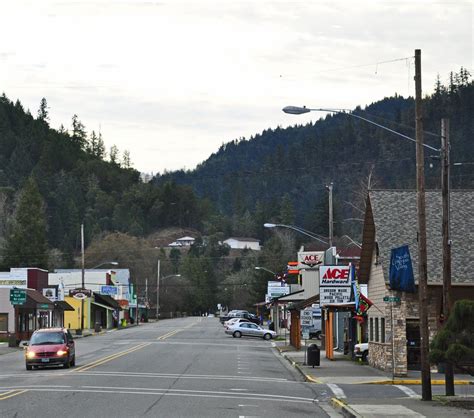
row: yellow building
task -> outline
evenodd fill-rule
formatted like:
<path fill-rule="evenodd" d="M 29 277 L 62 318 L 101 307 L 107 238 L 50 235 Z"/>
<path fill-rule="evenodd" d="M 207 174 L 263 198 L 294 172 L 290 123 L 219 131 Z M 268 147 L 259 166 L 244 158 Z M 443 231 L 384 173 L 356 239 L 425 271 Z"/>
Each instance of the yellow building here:
<path fill-rule="evenodd" d="M 82 300 L 76 299 L 74 297 L 66 296 L 65 301 L 74 308 L 74 311 L 64 311 L 64 326 L 70 329 L 81 329 L 81 318 Z M 90 315 L 91 310 L 90 308 L 91 298 L 85 298 L 84 301 L 84 329 L 92 328 Z"/>

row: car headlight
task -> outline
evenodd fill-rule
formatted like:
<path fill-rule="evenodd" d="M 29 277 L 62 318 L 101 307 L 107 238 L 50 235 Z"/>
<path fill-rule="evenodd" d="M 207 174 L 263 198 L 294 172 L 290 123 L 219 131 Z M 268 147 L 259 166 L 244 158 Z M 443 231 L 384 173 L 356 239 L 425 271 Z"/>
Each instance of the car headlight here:
<path fill-rule="evenodd" d="M 62 356 L 67 354 L 67 351 L 62 350 L 58 350 L 57 353 L 58 356 Z"/>
<path fill-rule="evenodd" d="M 27 358 L 31 359 L 35 357 L 36 356 L 35 352 L 31 351 L 27 351 L 26 356 Z"/>

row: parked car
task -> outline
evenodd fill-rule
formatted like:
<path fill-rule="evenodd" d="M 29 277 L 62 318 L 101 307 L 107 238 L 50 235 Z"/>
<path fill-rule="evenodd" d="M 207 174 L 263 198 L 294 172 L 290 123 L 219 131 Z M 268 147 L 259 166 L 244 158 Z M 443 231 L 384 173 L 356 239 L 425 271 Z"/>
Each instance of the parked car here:
<path fill-rule="evenodd" d="M 248 312 L 249 311 L 232 311 L 226 316 L 221 316 L 220 319 L 221 323 L 225 324 L 224 323 L 233 318 L 244 318 L 251 322 L 258 324 L 260 323 L 260 322 L 257 316 Z"/>
<path fill-rule="evenodd" d="M 247 322 L 240 322 L 242 323 L 237 323 L 226 328 L 225 333 L 231 335 L 235 338 L 239 338 L 243 336 L 259 337 L 264 339 L 269 340 L 277 336 L 276 332 L 263 328 L 253 323 Z"/>
<path fill-rule="evenodd" d="M 224 321 L 224 326 L 227 327 L 229 327 L 235 324 L 245 322 L 250 322 L 250 321 L 244 318 L 232 318 L 225 322 Z"/>
<path fill-rule="evenodd" d="M 47 328 L 35 331 L 31 337 L 29 343 L 25 343 L 25 361 L 27 370 L 32 370 L 33 366 L 40 367 L 38 366 L 61 365 L 65 368 L 75 365 L 75 345 L 71 333 L 66 328 Z"/>
<path fill-rule="evenodd" d="M 360 344 L 355 344 L 354 349 L 354 354 L 356 358 L 361 358 L 364 362 L 367 361 L 368 354 L 369 350 L 368 347 L 368 343 L 358 343 Z"/>

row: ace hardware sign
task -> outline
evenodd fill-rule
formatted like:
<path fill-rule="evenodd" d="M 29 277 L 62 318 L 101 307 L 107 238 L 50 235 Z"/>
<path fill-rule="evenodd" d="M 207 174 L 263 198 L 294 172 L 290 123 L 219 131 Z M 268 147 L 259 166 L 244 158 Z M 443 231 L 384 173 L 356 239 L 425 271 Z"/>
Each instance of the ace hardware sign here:
<path fill-rule="evenodd" d="M 350 301 L 351 293 L 350 266 L 320 266 L 320 302 L 321 306 L 339 303 L 345 303 Z"/>

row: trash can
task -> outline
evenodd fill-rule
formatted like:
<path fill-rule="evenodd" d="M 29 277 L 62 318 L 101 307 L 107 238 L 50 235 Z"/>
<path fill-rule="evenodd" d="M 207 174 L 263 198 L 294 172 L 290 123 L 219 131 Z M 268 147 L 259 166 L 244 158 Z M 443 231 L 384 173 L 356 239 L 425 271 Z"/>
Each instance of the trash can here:
<path fill-rule="evenodd" d="M 319 348 L 316 344 L 312 344 L 308 346 L 307 351 L 307 365 L 311 365 L 314 369 L 314 366 L 320 366 L 320 350 Z"/>
<path fill-rule="evenodd" d="M 95 323 L 95 327 L 94 329 L 96 333 L 101 332 L 101 327 L 100 323 Z"/>

